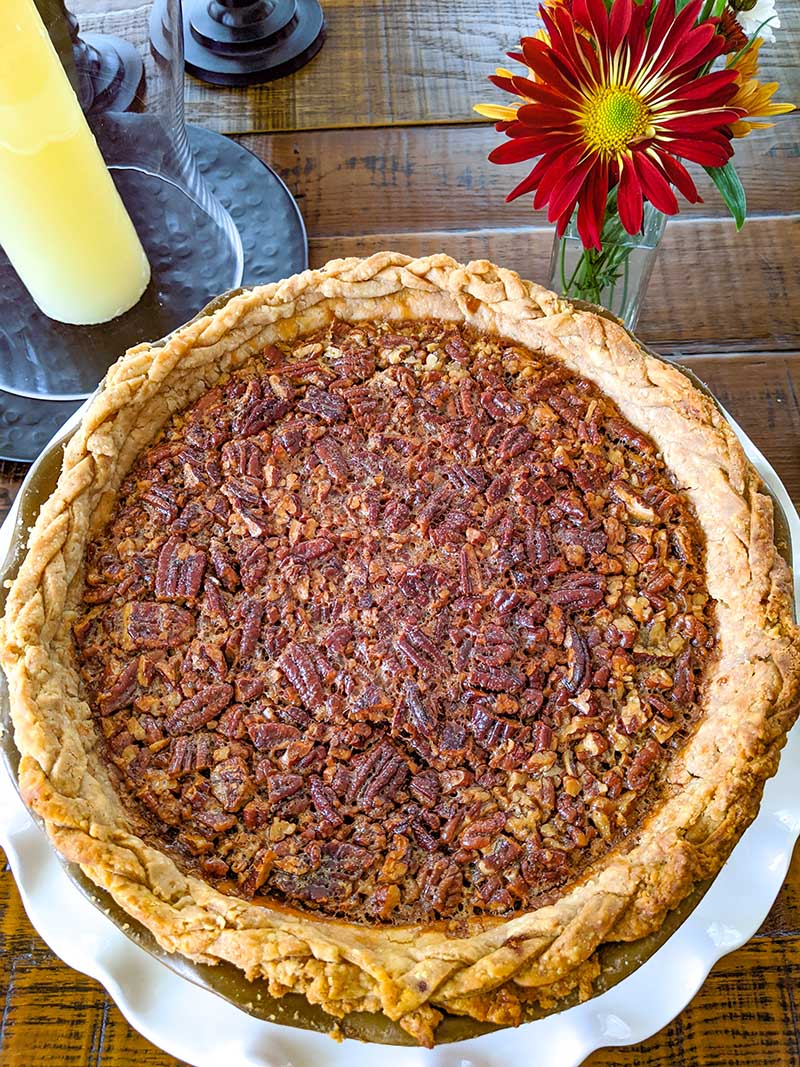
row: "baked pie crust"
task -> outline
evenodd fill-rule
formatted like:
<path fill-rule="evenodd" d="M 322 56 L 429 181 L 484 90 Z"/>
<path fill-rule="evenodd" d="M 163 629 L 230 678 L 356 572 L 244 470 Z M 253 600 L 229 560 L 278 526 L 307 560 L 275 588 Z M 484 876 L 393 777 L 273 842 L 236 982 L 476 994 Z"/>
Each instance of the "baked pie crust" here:
<path fill-rule="evenodd" d="M 162 346 L 139 345 L 114 364 L 66 449 L 61 477 L 31 532 L 28 552 L 10 591 L 0 634 L 3 666 L 8 677 L 23 797 L 42 818 L 56 847 L 153 933 L 163 947 L 204 963 L 231 961 L 251 979 L 266 978 L 271 995 L 298 991 L 337 1017 L 355 1010 L 382 1011 L 426 1045 L 433 1044 L 441 1010 L 507 1025 L 522 1021 L 527 1003 L 552 1004 L 574 990 L 587 997 L 598 968 L 594 952 L 605 941 L 634 940 L 656 929 L 698 880 L 714 875 L 758 809 L 763 783 L 777 768 L 779 752 L 796 714 L 800 680 L 800 646 L 791 615 L 790 572 L 774 546 L 772 503 L 721 413 L 681 373 L 646 354 L 621 327 L 483 260 L 462 266 L 442 254 L 415 260 L 391 252 L 349 259 L 232 297 L 222 308 L 176 331 Z M 658 798 L 632 832 L 537 908 L 504 916 L 473 915 L 456 924 L 432 921 L 401 925 L 352 922 L 297 910 L 263 897 L 254 902 L 217 889 L 138 834 L 104 752 L 76 660 L 72 626 L 80 616 L 87 548 L 111 518 L 124 477 L 169 420 L 270 345 L 292 343 L 334 322 L 450 321 L 544 354 L 598 387 L 633 425 L 655 443 L 678 489 L 691 501 L 706 544 L 706 587 L 715 603 L 716 651 L 706 662 L 699 723 L 663 769 Z"/>

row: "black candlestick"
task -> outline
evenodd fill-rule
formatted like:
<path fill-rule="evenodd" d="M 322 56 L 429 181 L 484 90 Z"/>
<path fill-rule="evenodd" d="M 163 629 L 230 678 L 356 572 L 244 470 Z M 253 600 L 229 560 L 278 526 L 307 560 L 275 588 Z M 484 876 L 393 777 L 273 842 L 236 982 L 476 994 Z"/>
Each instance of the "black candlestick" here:
<path fill-rule="evenodd" d="M 183 0 L 185 68 L 199 79 L 218 85 L 237 86 L 269 81 L 292 73 L 307 63 L 321 48 L 325 38 L 324 16 L 318 0 Z M 168 46 L 165 41 L 164 18 L 165 0 L 156 0 L 151 18 L 151 37 L 154 49 L 159 53 Z"/>

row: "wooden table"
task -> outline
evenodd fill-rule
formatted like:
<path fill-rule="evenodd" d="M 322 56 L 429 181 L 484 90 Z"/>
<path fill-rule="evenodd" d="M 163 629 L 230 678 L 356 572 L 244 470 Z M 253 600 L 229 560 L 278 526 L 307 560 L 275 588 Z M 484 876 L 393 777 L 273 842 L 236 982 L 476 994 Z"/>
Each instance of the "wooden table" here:
<path fill-rule="evenodd" d="M 518 168 L 492 168 L 484 158 L 497 139 L 492 128 L 474 121 L 471 103 L 496 96 L 484 79 L 530 24 L 531 0 L 323 0 L 329 27 L 329 40 L 315 61 L 292 78 L 244 91 L 215 89 L 187 81 L 187 118 L 230 134 L 277 168 L 297 198 L 308 225 L 312 266 L 331 258 L 389 248 L 413 254 L 444 250 L 459 259 L 490 258 L 545 283 L 552 229 L 522 201 L 510 206 L 502 202 Z M 738 236 L 710 182 L 701 173 L 698 183 L 707 202 L 684 210 L 667 228 L 638 331 L 643 339 L 665 354 L 678 356 L 706 381 L 776 467 L 796 504 L 800 505 L 800 122 L 793 115 L 737 144 L 737 164 L 748 194 L 751 218 Z M 747 946 L 721 960 L 688 1008 L 669 1026 L 641 1046 L 598 1051 L 587 1062 L 594 1067 L 765 1067 L 800 1065 L 800 855 L 796 855 L 788 880 L 763 926 Z M 26 919 L 10 871 L 0 870 L 0 1060 L 4 1067 L 121 1067 L 177 1064 L 134 1032 L 99 985 L 65 967 L 42 943 Z M 779 4 L 783 26 L 774 45 L 763 48 L 765 80 L 779 79 L 782 99 L 800 100 L 800 0 Z M 0 516 L 7 510 L 25 472 L 22 467 L 0 463 Z M 73 10 L 131 8 L 122 18 L 142 19 L 135 0 L 75 0 Z"/>

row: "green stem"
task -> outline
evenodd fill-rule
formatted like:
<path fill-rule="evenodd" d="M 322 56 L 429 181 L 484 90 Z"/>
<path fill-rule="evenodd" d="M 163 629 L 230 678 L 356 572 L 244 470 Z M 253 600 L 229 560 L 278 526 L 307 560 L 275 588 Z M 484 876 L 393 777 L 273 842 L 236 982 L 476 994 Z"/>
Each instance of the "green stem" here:
<path fill-rule="evenodd" d="M 569 292 L 569 286 L 566 282 L 565 274 L 566 256 L 566 238 L 561 238 L 560 259 L 560 274 L 562 286 L 562 290 L 565 294 Z"/>
<path fill-rule="evenodd" d="M 620 317 L 624 318 L 625 314 L 628 297 L 629 283 L 629 277 L 630 259 L 628 255 L 625 259 L 624 270 L 624 278 L 623 293 L 620 308 Z"/>
<path fill-rule="evenodd" d="M 571 294 L 573 286 L 576 282 L 577 275 L 584 265 L 584 259 L 589 251 L 584 249 L 581 254 L 571 276 L 569 281 L 564 287 L 565 296 Z M 562 238 L 564 249 L 566 246 L 567 238 Z"/>
<path fill-rule="evenodd" d="M 569 238 L 563 237 L 559 256 L 560 278 L 563 293 L 588 302 L 613 304 L 617 282 L 624 277 L 625 294 L 629 284 L 629 258 L 631 251 L 628 235 L 622 226 L 617 210 L 615 190 L 611 193 L 607 203 L 601 234 L 601 250 L 583 248 L 568 280 L 566 276 L 566 243 Z M 609 292 L 604 302 L 603 292 Z"/>

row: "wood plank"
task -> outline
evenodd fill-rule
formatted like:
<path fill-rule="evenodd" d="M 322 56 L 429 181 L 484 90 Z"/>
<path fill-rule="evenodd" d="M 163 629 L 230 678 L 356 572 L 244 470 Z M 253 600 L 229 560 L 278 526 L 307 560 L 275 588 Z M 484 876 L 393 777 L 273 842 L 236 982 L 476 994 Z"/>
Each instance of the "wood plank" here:
<path fill-rule="evenodd" d="M 525 165 L 502 167 L 488 163 L 487 155 L 501 139 L 491 125 L 432 127 L 391 127 L 378 130 L 332 130 L 243 136 L 236 139 L 276 169 L 300 203 L 307 227 L 313 236 L 462 229 L 479 219 L 483 228 L 547 226 L 545 212 L 533 213 L 529 196 L 508 205 L 504 197 L 530 168 Z M 737 143 L 737 169 L 747 192 L 749 215 L 800 213 L 800 120 L 786 115 L 772 130 L 760 131 Z M 705 203 L 692 205 L 680 200 L 681 217 L 728 217 L 728 210 L 705 172 L 699 167 L 689 168 Z"/>
<path fill-rule="evenodd" d="M 447 0 L 323 0 L 328 39 L 318 56 L 294 75 L 271 83 L 238 89 L 218 88 L 187 77 L 185 99 L 187 120 L 226 133 L 288 129 L 339 128 L 474 120 L 472 105 L 493 90 L 486 78 L 534 22 L 528 0 L 505 0 L 488 6 L 485 0 L 459 0 L 457 7 Z M 146 42 L 149 5 L 131 0 L 128 11 L 98 12 L 96 1 L 74 0 L 70 4 L 85 29 L 134 37 L 141 46 Z"/>
<path fill-rule="evenodd" d="M 0 523 L 4 520 L 27 469 L 27 465 L 0 461 Z"/>
<path fill-rule="evenodd" d="M 310 64 L 288 79 L 237 91 L 235 96 L 192 80 L 187 86 L 186 100 L 189 119 L 226 133 L 260 130 L 339 128 L 425 123 L 472 122 L 472 105 L 485 97 L 491 88 L 486 79 L 526 29 L 534 24 L 530 0 L 507 0 L 489 5 L 483 0 L 402 0 L 323 0 L 328 36 L 323 49 Z"/>
<path fill-rule="evenodd" d="M 800 301 L 797 296 L 800 261 L 800 217 L 754 218 L 738 235 L 731 220 L 674 220 L 667 225 L 637 331 L 644 341 L 666 350 L 698 351 L 783 350 L 800 348 Z M 462 261 L 487 258 L 546 285 L 553 229 L 540 227 L 408 233 L 398 232 L 376 233 L 363 237 L 353 235 L 312 237 L 309 244 L 312 266 L 320 266 L 330 259 L 390 249 L 415 256 L 443 251 Z M 743 276 L 741 264 L 747 264 L 746 281 L 738 287 L 734 280 Z"/>
<path fill-rule="evenodd" d="M 795 848 L 793 859 L 787 878 L 767 917 L 755 937 L 761 939 L 776 939 L 797 938 L 800 934 L 800 843 Z"/>
<path fill-rule="evenodd" d="M 766 456 L 777 472 L 795 504 L 800 508 L 800 358 L 795 354 L 788 358 L 774 352 L 758 358 L 741 355 L 692 355 L 680 357 L 679 361 L 700 377 Z"/>
<path fill-rule="evenodd" d="M 0 873 L 0 1008 L 2 1015 L 0 1034 L 0 1059 L 5 1067 L 125 1067 L 146 1060 L 148 1067 L 171 1067 L 178 1062 L 157 1050 L 131 1028 L 98 983 L 65 967 L 39 939 L 24 913 L 10 872 Z"/>
<path fill-rule="evenodd" d="M 328 41 L 310 65 L 286 80 L 229 93 L 191 80 L 187 85 L 187 114 L 190 120 L 227 133 L 266 130 L 308 129 L 471 122 L 473 103 L 498 98 L 502 95 L 485 81 L 497 65 L 506 65 L 505 53 L 539 25 L 535 4 L 522 0 L 488 3 L 484 0 L 405 0 L 322 0 L 328 26 Z M 782 27 L 774 46 L 763 48 L 765 77 L 781 76 L 785 99 L 800 99 L 800 2 L 785 0 L 780 4 Z"/>
<path fill-rule="evenodd" d="M 86 13 L 106 13 L 120 11 L 124 11 L 136 6 L 140 0 L 70 0 L 68 6 L 70 11 L 79 18 L 84 17 Z"/>
<path fill-rule="evenodd" d="M 486 81 L 488 75 L 505 62 L 505 53 L 539 25 L 534 6 L 527 0 L 406 0 L 323 0 L 329 37 L 316 59 L 292 76 L 268 84 L 241 89 L 217 88 L 188 77 L 186 83 L 186 119 L 225 133 L 474 122 L 473 103 L 502 96 Z M 800 0 L 783 0 L 780 9 L 783 26 L 774 45 L 763 48 L 764 79 L 780 77 L 784 99 L 800 99 Z M 85 29 L 134 33 L 146 48 L 148 4 L 130 0 L 127 11 L 106 12 L 97 0 L 72 0 L 69 6 L 80 17 Z"/>

